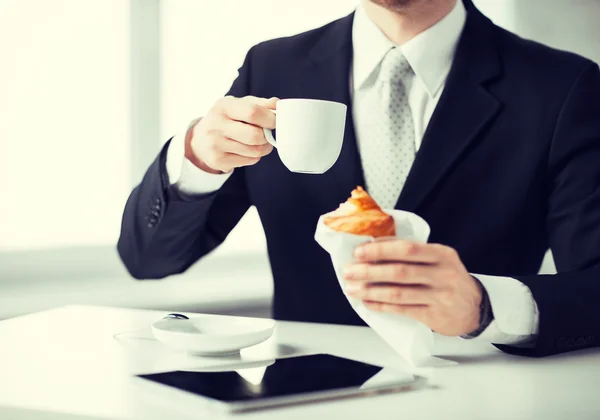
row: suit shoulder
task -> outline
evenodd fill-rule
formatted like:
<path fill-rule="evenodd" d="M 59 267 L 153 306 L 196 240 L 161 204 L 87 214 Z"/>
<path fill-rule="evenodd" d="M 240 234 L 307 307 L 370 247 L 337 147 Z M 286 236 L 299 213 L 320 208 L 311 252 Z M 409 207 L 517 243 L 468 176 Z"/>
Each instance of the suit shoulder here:
<path fill-rule="evenodd" d="M 342 21 L 349 18 L 351 16 L 346 16 L 314 29 L 290 36 L 282 37 L 269 40 L 260 43 L 251 48 L 249 53 L 253 60 L 259 61 L 276 57 L 279 62 L 285 61 L 286 58 L 299 57 L 306 56 L 324 35 L 335 27 Z"/>
<path fill-rule="evenodd" d="M 571 83 L 581 74 L 584 69 L 596 64 L 591 60 L 573 52 L 562 50 L 528 39 L 519 36 L 500 27 L 495 27 L 496 35 L 505 66 L 522 69 L 526 74 L 536 75 L 538 80 L 548 83 Z"/>

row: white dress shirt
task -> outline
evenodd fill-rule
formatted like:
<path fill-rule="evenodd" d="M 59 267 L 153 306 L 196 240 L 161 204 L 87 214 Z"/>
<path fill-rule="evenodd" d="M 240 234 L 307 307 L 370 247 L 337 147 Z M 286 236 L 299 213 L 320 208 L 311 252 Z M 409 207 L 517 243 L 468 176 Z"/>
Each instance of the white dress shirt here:
<path fill-rule="evenodd" d="M 445 86 L 445 82 L 452 64 L 455 50 L 466 19 L 466 12 L 463 3 L 459 0 L 451 12 L 437 23 L 407 42 L 399 46 L 416 75 L 407 87 L 409 103 L 414 121 L 416 150 L 418 150 L 429 122 Z M 475 339 L 494 343 L 525 346 L 531 343 L 538 331 L 539 316 L 537 306 L 528 287 L 516 279 L 478 274 L 473 274 L 482 284 L 488 294 L 494 315 L 494 319 L 487 329 Z M 350 81 L 350 90 L 353 100 L 353 119 L 358 122 L 361 116 L 357 115 L 358 103 L 364 98 L 369 89 L 373 89 L 381 61 L 388 50 L 395 46 L 368 17 L 363 7 L 359 6 L 356 11 L 353 26 L 353 59 Z M 213 175 L 201 170 L 184 158 L 184 131 L 173 138 L 167 154 L 167 171 L 171 183 L 186 194 L 200 194 L 215 191 L 221 187 L 231 174 Z M 368 137 L 368 133 L 359 132 L 361 124 L 355 124 L 357 141 Z"/>

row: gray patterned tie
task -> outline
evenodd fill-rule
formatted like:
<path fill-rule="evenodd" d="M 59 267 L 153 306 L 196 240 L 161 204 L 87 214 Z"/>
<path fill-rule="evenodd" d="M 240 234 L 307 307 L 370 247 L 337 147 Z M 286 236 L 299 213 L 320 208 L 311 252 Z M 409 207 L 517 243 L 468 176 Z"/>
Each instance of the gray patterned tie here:
<path fill-rule="evenodd" d="M 414 74 L 409 64 L 398 47 L 390 50 L 383 59 L 375 86 L 367 92 L 358 105 L 357 121 L 361 135 L 358 143 L 367 190 L 381 207 L 389 209 L 394 208 L 415 158 L 416 153 L 414 124 L 409 106 L 405 84 Z"/>

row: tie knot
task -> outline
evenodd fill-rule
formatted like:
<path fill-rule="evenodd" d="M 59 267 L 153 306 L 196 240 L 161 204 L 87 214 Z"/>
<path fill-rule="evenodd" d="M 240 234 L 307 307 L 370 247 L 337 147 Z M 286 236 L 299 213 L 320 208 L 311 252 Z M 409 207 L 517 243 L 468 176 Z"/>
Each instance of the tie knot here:
<path fill-rule="evenodd" d="M 384 57 L 381 66 L 380 80 L 386 82 L 397 83 L 402 81 L 406 75 L 410 73 L 411 69 L 410 65 L 399 47 L 391 48 Z"/>

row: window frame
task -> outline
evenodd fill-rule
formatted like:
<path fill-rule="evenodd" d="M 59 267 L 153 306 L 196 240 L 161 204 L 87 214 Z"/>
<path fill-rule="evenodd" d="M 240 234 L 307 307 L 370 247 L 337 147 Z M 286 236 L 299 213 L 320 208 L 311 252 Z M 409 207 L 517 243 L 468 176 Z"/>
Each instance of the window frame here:
<path fill-rule="evenodd" d="M 129 0 L 129 20 L 130 24 L 129 39 L 130 56 L 129 69 L 130 91 L 130 170 L 129 181 L 132 188 L 139 183 L 151 162 L 155 159 L 159 149 L 163 143 L 160 138 L 161 86 L 160 64 L 161 54 L 161 0 Z M 9 285 L 17 282 L 42 283 L 67 277 L 74 277 L 84 280 L 89 278 L 123 276 L 123 268 L 118 258 L 115 258 L 116 245 L 100 246 L 64 247 L 8 251 L 0 251 L 0 285 Z"/>

